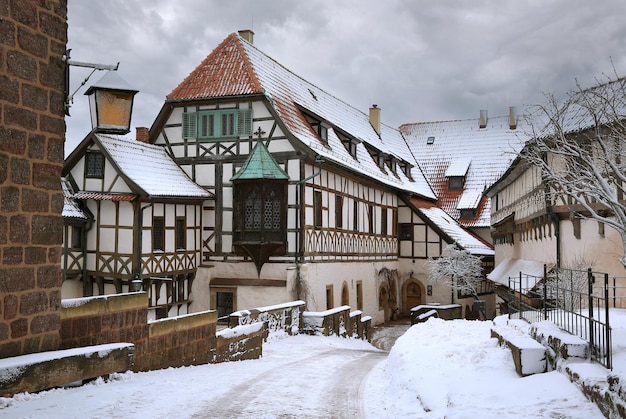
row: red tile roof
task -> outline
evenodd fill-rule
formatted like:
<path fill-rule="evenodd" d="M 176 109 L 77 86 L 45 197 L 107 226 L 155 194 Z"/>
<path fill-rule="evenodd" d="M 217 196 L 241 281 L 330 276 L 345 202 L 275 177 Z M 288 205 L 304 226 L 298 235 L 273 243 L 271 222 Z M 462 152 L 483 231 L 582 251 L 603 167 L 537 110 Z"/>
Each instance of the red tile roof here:
<path fill-rule="evenodd" d="M 232 33 L 209 55 L 167 96 L 168 100 L 198 99 L 211 97 L 243 95 L 264 92 L 239 41 L 238 34 Z"/>
<path fill-rule="evenodd" d="M 330 161 L 395 188 L 417 194 L 428 199 L 436 198 L 424 175 L 416 164 L 399 130 L 382 124 L 380 133 L 374 130 L 367 115 L 293 73 L 234 32 L 217 46 L 189 76 L 167 96 L 168 101 L 187 101 L 248 95 L 265 95 L 291 134 L 325 160 Z M 369 154 L 366 147 L 370 147 L 384 153 L 409 162 L 412 167 L 410 179 L 400 171 L 395 176 L 390 170 L 382 171 Z M 322 143 L 302 114 L 304 110 L 330 125 L 327 145 Z M 336 134 L 335 129 L 357 140 L 356 158 L 350 155 Z"/>

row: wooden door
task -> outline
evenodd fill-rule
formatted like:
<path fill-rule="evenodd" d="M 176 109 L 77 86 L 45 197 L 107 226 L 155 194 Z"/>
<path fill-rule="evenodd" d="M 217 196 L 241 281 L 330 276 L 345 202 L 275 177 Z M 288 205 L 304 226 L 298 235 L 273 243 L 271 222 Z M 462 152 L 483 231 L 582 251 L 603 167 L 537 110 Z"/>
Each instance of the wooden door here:
<path fill-rule="evenodd" d="M 412 282 L 407 285 L 406 292 L 406 297 L 407 305 L 406 309 L 410 312 L 411 309 L 421 304 L 422 304 L 422 293 L 421 288 L 418 283 Z"/>

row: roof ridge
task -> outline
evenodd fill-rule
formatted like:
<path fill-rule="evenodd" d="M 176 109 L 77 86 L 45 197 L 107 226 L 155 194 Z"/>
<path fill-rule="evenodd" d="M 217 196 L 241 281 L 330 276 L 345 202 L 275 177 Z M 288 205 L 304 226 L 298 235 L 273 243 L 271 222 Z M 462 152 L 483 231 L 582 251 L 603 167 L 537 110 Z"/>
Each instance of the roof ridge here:
<path fill-rule="evenodd" d="M 236 89 L 247 90 L 247 93 L 258 93 L 263 91 L 260 83 L 254 71 L 240 40 L 240 36 L 236 33 L 231 33 L 214 49 L 201 62 L 172 92 L 166 96 L 166 100 L 189 99 L 196 99 L 214 94 L 203 91 L 210 87 L 218 89 L 223 87 L 223 83 L 211 83 L 211 77 L 215 71 L 222 72 L 222 65 L 211 65 L 218 64 L 221 60 L 228 59 L 229 54 L 228 47 L 232 45 L 239 55 L 234 60 L 240 59 L 244 65 L 240 67 L 233 65 L 228 68 L 232 76 L 237 76 L 239 71 L 243 71 L 248 79 L 236 84 Z M 233 82 L 222 77 L 219 82 Z M 199 87 L 195 85 L 196 80 L 202 82 Z M 229 93 L 221 92 L 220 95 L 229 95 Z M 240 94 L 241 92 L 234 93 L 230 91 L 230 94 Z"/>
<path fill-rule="evenodd" d="M 246 65 L 245 68 L 253 82 L 256 88 L 256 91 L 264 91 L 264 90 L 259 80 L 255 71 L 242 42 L 241 36 L 237 33 L 233 33 L 229 36 L 234 36 L 236 43 L 237 48 L 242 56 L 243 59 Z M 254 44 L 249 44 L 252 46 Z"/>

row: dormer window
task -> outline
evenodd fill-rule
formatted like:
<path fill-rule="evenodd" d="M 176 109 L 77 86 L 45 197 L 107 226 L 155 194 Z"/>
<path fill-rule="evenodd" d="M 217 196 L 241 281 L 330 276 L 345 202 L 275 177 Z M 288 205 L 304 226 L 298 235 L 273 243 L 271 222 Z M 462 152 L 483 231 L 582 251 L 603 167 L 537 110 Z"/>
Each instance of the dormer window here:
<path fill-rule="evenodd" d="M 387 160 L 387 164 L 394 175 L 397 175 L 397 160 L 393 156 L 389 156 L 389 157 Z"/>
<path fill-rule="evenodd" d="M 379 154 L 376 156 L 376 160 L 379 167 L 382 171 L 386 173 L 385 166 L 385 158 L 383 154 Z"/>
<path fill-rule="evenodd" d="M 318 136 L 323 143 L 326 144 L 328 143 L 328 130 L 330 127 L 329 125 L 321 121 L 313 121 L 312 123 L 311 121 L 311 126 Z"/>
<path fill-rule="evenodd" d="M 461 209 L 460 212 L 460 219 L 465 220 L 470 220 L 474 219 L 476 214 L 476 210 L 474 209 Z"/>
<path fill-rule="evenodd" d="M 449 179 L 448 190 L 452 191 L 456 191 L 463 190 L 465 181 L 465 177 L 463 176 L 450 176 Z"/>
<path fill-rule="evenodd" d="M 402 171 L 407 178 L 412 181 L 413 179 L 411 173 L 411 169 L 413 166 L 409 163 L 404 161 L 400 161 L 399 164 Z"/>
<path fill-rule="evenodd" d="M 338 137 L 342 143 L 347 152 L 355 159 L 357 158 L 357 147 L 360 141 L 356 139 L 349 137 L 342 133 L 335 130 Z"/>
<path fill-rule="evenodd" d="M 470 159 L 462 158 L 457 160 L 452 161 L 446 170 L 445 175 L 448 179 L 448 190 L 452 191 L 456 191 L 463 190 L 464 188 L 466 177 L 471 161 Z"/>
<path fill-rule="evenodd" d="M 317 135 L 323 144 L 327 146 L 328 140 L 328 131 L 331 126 L 319 117 L 311 114 L 302 108 L 302 112 L 307 121 L 310 125 L 312 129 Z"/>

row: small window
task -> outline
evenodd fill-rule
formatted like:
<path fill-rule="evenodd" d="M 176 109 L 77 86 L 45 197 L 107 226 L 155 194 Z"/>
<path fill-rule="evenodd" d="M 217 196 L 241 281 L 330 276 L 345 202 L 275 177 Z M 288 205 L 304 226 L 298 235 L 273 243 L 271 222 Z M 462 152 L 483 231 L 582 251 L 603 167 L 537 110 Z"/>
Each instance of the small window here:
<path fill-rule="evenodd" d="M 430 145 L 434 144 L 435 140 L 435 137 L 433 136 L 429 136 L 427 139 L 427 144 Z"/>
<path fill-rule="evenodd" d="M 90 152 L 85 155 L 85 176 L 88 178 L 103 178 L 104 172 L 104 155 L 99 152 Z"/>
<path fill-rule="evenodd" d="M 386 208 L 382 208 L 381 213 L 381 234 L 384 236 L 388 235 L 388 223 L 387 214 L 388 212 Z"/>
<path fill-rule="evenodd" d="M 353 231 L 358 231 L 359 229 L 359 211 L 358 213 L 359 206 L 358 201 L 355 200 L 353 203 Z"/>
<path fill-rule="evenodd" d="M 348 151 L 352 157 L 356 159 L 357 155 L 357 143 L 354 141 L 350 141 L 348 145 Z"/>
<path fill-rule="evenodd" d="M 413 240 L 413 228 L 412 224 L 408 223 L 402 223 L 400 226 L 400 240 Z"/>
<path fill-rule="evenodd" d="M 605 226 L 603 222 L 598 221 L 598 233 L 601 237 L 605 237 Z"/>
<path fill-rule="evenodd" d="M 83 228 L 79 226 L 72 226 L 71 231 L 71 248 L 76 249 L 81 249 L 83 246 Z"/>
<path fill-rule="evenodd" d="M 343 197 L 339 195 L 335 195 L 335 224 L 336 228 L 341 229 L 343 226 Z"/>
<path fill-rule="evenodd" d="M 175 227 L 176 249 L 179 250 L 184 250 L 186 247 L 186 221 L 185 217 L 177 217 L 175 223 L 176 221 Z"/>
<path fill-rule="evenodd" d="M 314 191 L 314 225 L 317 229 L 322 227 L 322 192 L 320 191 Z"/>
<path fill-rule="evenodd" d="M 449 179 L 449 188 L 447 188 L 451 191 L 458 191 L 463 190 L 464 186 L 465 177 L 463 176 L 450 176 Z"/>
<path fill-rule="evenodd" d="M 334 294 L 333 285 L 327 285 L 326 290 L 326 310 L 334 308 L 334 304 L 333 302 L 334 298 Z"/>
<path fill-rule="evenodd" d="M 328 127 L 323 124 L 320 124 L 319 127 L 318 134 L 324 143 L 327 143 L 328 141 Z"/>
<path fill-rule="evenodd" d="M 460 219 L 467 220 L 471 220 L 475 218 L 476 213 L 475 209 L 461 209 L 460 212 Z"/>
<path fill-rule="evenodd" d="M 573 232 L 576 239 L 581 239 L 581 219 L 576 217 L 572 219 Z"/>
<path fill-rule="evenodd" d="M 374 232 L 374 208 L 372 205 L 368 205 L 368 232 L 371 234 L 375 233 Z"/>
<path fill-rule="evenodd" d="M 152 232 L 152 245 L 153 251 L 165 251 L 165 221 L 164 217 L 160 216 L 158 217 L 153 217 Z"/>
<path fill-rule="evenodd" d="M 356 292 L 357 306 L 357 310 L 363 310 L 363 286 L 362 281 L 357 281 L 356 284 Z"/>

